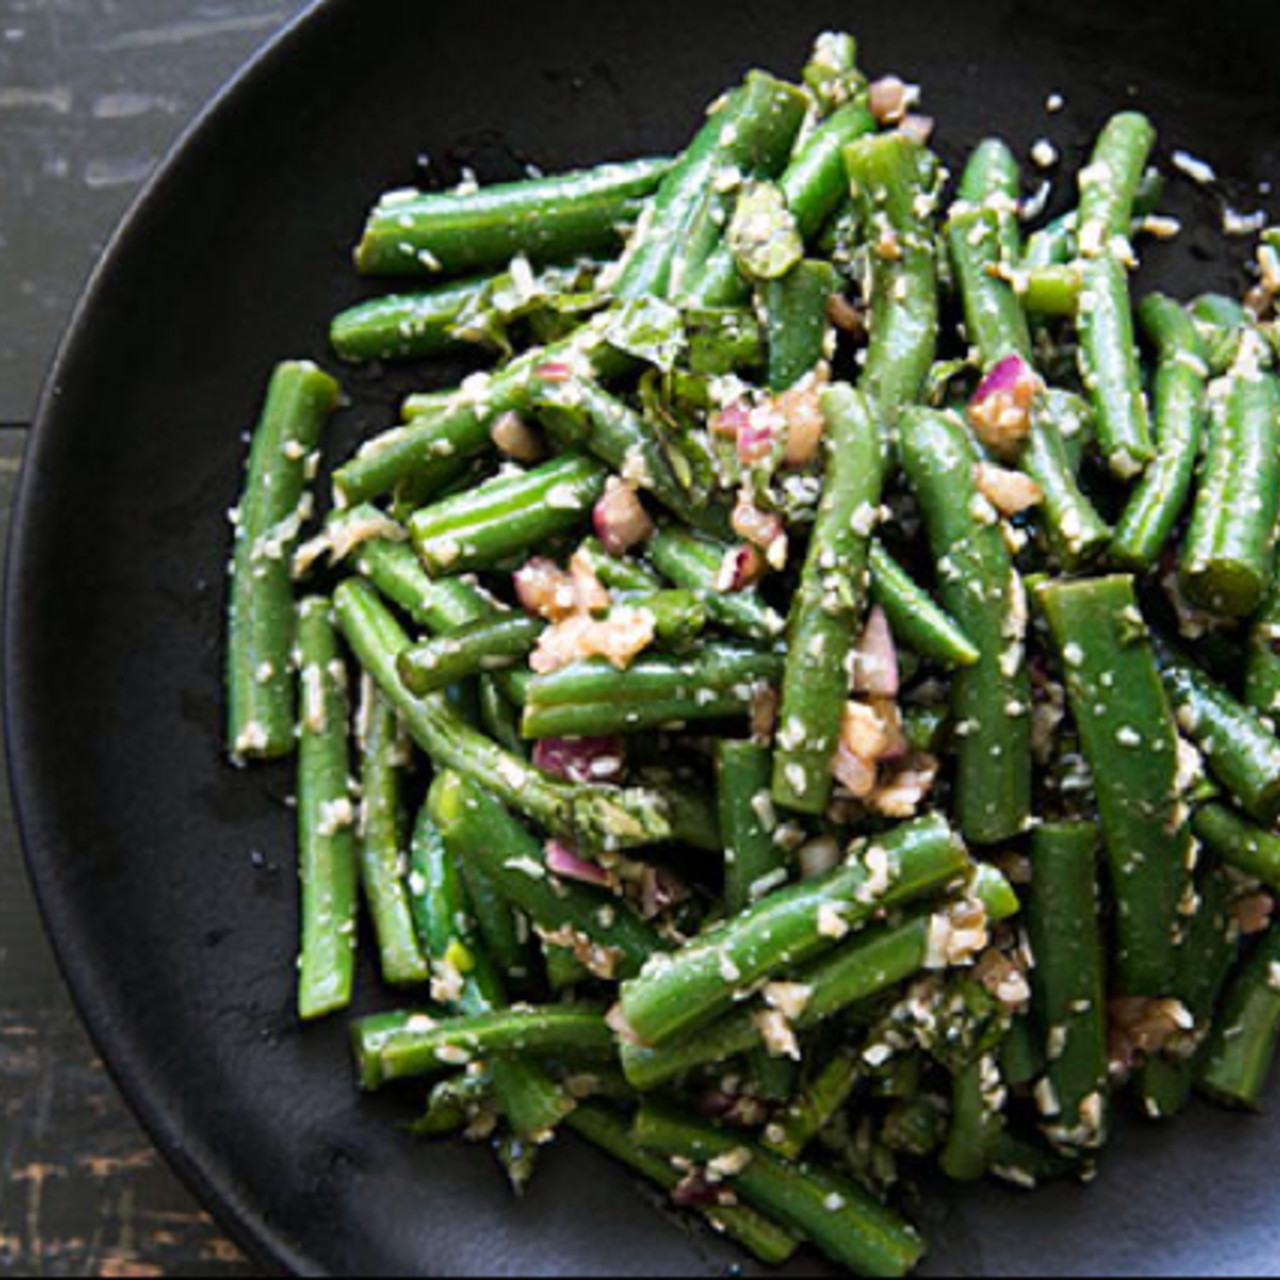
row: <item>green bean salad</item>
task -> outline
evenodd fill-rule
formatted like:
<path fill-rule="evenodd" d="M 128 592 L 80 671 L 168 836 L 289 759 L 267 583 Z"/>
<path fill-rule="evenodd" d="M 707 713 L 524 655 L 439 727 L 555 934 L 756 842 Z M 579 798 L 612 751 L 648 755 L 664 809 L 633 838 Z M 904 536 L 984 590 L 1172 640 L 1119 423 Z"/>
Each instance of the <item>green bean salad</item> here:
<path fill-rule="evenodd" d="M 910 1219 L 922 1173 L 1024 1186 L 1095 1176 L 1121 1108 L 1167 1122 L 1199 1095 L 1231 1108 L 1259 1108 L 1280 1037 L 1280 737 L 1280 381 L 1280 230 L 1264 230 L 1244 296 L 1178 300 L 1134 287 L 1143 240 L 1169 234 L 1151 121 L 1127 111 L 1104 126 L 1070 214 L 1045 222 L 1008 144 L 985 141 L 953 181 L 934 153 L 916 87 L 862 75 L 851 36 L 822 34 L 798 84 L 756 71 L 714 103 L 684 152 L 499 186 L 388 193 L 371 214 L 354 261 L 390 291 L 332 322 L 335 357 L 371 366 L 479 351 L 490 366 L 455 388 L 435 387 L 429 362 L 400 422 L 335 464 L 329 515 L 317 520 L 312 492 L 340 384 L 310 361 L 281 364 L 273 377 L 236 512 L 228 636 L 228 748 L 237 765 L 295 757 L 301 906 L 298 1013 L 309 1022 L 352 1006 L 361 929 L 404 1007 L 352 1025 L 358 1084 L 418 1099 L 417 1134 L 490 1142 L 518 1191 L 565 1132 L 600 1147 L 769 1264 L 810 1245 L 859 1276 L 905 1276 L 926 1251 Z"/>

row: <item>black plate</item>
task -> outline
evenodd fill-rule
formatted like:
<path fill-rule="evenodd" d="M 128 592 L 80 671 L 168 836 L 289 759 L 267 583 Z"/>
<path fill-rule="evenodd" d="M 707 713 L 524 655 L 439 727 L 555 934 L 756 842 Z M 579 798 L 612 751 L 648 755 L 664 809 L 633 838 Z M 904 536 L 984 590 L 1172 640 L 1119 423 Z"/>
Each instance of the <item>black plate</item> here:
<path fill-rule="evenodd" d="M 1257 207 L 1257 183 L 1280 174 L 1280 84 L 1272 69 L 1280 22 L 1275 6 L 1161 5 L 1070 3 L 742 3 L 562 1 L 554 6 L 336 0 L 313 11 L 242 78 L 185 144 L 137 207 L 94 280 L 54 372 L 30 450 L 12 546 L 7 629 L 7 688 L 14 780 L 31 868 L 71 986 L 114 1072 L 163 1149 L 236 1237 L 267 1262 L 302 1272 L 646 1274 L 718 1271 L 738 1255 L 668 1224 L 625 1175 L 570 1142 L 550 1155 L 530 1197 L 513 1202 L 485 1152 L 414 1145 L 394 1129 L 401 1103 L 360 1099 L 352 1084 L 340 1025 L 301 1033 L 290 1012 L 295 919 L 287 772 L 234 773 L 221 758 L 219 673 L 227 510 L 239 487 L 241 444 L 274 361 L 300 353 L 323 357 L 326 317 L 360 293 L 346 258 L 366 206 L 383 187 L 413 180 L 421 154 L 447 179 L 464 163 L 501 178 L 534 160 L 548 170 L 679 146 L 711 98 L 752 63 L 793 72 L 818 28 L 848 25 L 863 37 L 867 64 L 923 81 L 949 157 L 996 129 L 1023 147 L 1048 132 L 1072 162 L 1109 109 L 1135 101 L 1155 113 L 1166 142 L 1215 159 L 1243 207 Z M 937 1271 L 975 1273 L 1276 1274 L 1280 1254 L 1279 1125 L 1200 1113 L 1173 1130 L 1135 1132 L 1093 1190 L 1059 1190 L 1025 1201 L 991 1189 L 931 1199 L 925 1211 Z M 1152 255 L 1155 276 L 1184 291 L 1238 282 L 1217 235 L 1215 199 L 1180 184 L 1170 201 L 1190 222 L 1182 242 Z M 351 378 L 356 405 L 340 427 L 344 440 L 390 421 L 389 396 Z M 1050 118 L 1043 106 L 1051 89 L 1067 95 L 1068 111 Z"/>

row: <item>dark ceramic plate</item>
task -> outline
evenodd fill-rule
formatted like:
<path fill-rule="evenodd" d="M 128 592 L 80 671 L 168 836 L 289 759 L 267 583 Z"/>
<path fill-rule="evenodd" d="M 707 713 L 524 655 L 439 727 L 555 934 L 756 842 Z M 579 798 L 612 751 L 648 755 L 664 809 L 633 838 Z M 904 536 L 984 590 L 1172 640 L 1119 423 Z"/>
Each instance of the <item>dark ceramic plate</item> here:
<path fill-rule="evenodd" d="M 708 101 L 752 63 L 792 72 L 818 28 L 846 25 L 862 36 L 867 64 L 923 81 L 949 157 L 996 129 L 1024 148 L 1048 132 L 1072 162 L 1109 109 L 1137 102 L 1155 114 L 1166 142 L 1214 159 L 1243 207 L 1257 207 L 1259 181 L 1280 176 L 1280 10 L 1267 6 L 1073 1 L 865 3 L 560 0 L 556 6 L 334 0 L 313 10 L 228 92 L 139 203 L 97 274 L 54 371 L 30 450 L 13 541 L 6 642 L 13 775 L 31 868 L 71 986 L 115 1074 L 164 1151 L 234 1235 L 266 1263 L 303 1272 L 642 1274 L 719 1272 L 739 1259 L 722 1244 L 677 1228 L 627 1176 L 570 1141 L 550 1154 L 530 1196 L 513 1202 L 484 1151 L 415 1146 L 396 1129 L 403 1103 L 364 1100 L 354 1091 L 340 1024 L 301 1033 L 290 1011 L 295 914 L 287 772 L 236 773 L 223 763 L 219 674 L 227 510 L 239 487 L 241 444 L 274 360 L 302 353 L 324 358 L 326 317 L 359 294 L 346 254 L 368 204 L 382 188 L 415 180 L 423 155 L 446 180 L 464 163 L 499 179 L 534 161 L 549 170 L 678 147 Z M 1280 1274 L 1280 1186 L 1276 1178 L 1277 1123 L 1198 1114 L 1173 1130 L 1132 1133 L 1095 1187 L 1024 1199 L 994 1190 L 929 1198 L 924 1214 L 938 1273 Z M 1152 254 L 1152 278 L 1183 291 L 1236 284 L 1238 265 L 1222 253 L 1215 198 L 1175 183 L 1170 202 L 1190 227 L 1180 244 Z M 338 447 L 389 420 L 391 394 L 355 377 Z M 1051 119 L 1043 106 L 1051 89 L 1067 95 L 1068 111 Z"/>

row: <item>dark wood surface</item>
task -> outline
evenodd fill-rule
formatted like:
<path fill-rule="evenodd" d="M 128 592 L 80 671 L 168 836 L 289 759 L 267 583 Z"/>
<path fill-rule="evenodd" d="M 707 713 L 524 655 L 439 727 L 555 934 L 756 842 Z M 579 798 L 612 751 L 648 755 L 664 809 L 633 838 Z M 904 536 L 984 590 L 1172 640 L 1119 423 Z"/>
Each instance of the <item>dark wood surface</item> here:
<path fill-rule="evenodd" d="M 121 214 L 188 123 L 254 52 L 306 4 L 297 0 L 0 0 L 0 534 L 6 536 L 22 453 L 44 375 L 68 315 Z M 196 1205 L 159 1158 L 104 1071 L 68 999 L 27 886 L 7 789 L 0 785 L 0 1273 L 20 1275 L 248 1275 L 253 1270 Z"/>

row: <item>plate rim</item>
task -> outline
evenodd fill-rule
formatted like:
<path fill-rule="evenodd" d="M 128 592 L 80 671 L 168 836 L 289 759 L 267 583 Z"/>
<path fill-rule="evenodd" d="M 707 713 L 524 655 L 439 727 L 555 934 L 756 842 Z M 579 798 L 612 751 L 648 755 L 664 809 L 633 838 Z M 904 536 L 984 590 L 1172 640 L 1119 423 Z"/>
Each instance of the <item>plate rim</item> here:
<path fill-rule="evenodd" d="M 26 437 L 6 544 L 0 672 L 8 783 L 23 864 L 60 974 L 77 1015 L 116 1088 L 164 1161 L 225 1233 L 256 1265 L 278 1274 L 321 1277 L 329 1272 L 288 1242 L 260 1211 L 233 1193 L 234 1177 L 201 1143 L 191 1141 L 169 1099 L 158 1099 L 146 1078 L 147 1068 L 130 1044 L 127 1026 L 110 1024 L 96 1014 L 94 992 L 100 981 L 90 967 L 75 960 L 66 899 L 48 851 L 39 849 L 36 831 L 46 800 L 23 745 L 38 714 L 27 693 L 32 634 L 23 584 L 29 565 L 42 462 L 59 427 L 61 383 L 81 347 L 92 338 L 99 297 L 107 290 L 117 264 L 130 245 L 145 238 L 149 223 L 166 203 L 166 194 L 201 140 L 232 123 L 246 100 L 270 81 L 278 66 L 295 58 L 308 44 L 323 39 L 324 28 L 345 0 L 308 0 L 221 85 L 180 132 L 117 223 L 82 286 L 51 357 Z"/>

